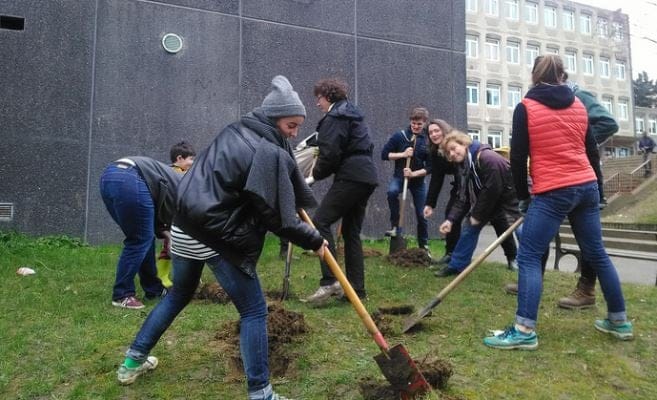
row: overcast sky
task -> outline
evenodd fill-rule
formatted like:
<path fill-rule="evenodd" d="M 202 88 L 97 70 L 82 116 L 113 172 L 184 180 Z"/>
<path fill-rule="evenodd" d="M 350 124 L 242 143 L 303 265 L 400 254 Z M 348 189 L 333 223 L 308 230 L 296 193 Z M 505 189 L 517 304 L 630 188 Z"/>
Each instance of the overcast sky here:
<path fill-rule="evenodd" d="M 621 7 L 622 12 L 629 16 L 632 66 L 632 73 L 634 79 L 640 72 L 645 70 L 648 74 L 649 78 L 653 80 L 657 79 L 657 0 L 577 0 L 576 2 L 610 10 L 616 10 Z"/>

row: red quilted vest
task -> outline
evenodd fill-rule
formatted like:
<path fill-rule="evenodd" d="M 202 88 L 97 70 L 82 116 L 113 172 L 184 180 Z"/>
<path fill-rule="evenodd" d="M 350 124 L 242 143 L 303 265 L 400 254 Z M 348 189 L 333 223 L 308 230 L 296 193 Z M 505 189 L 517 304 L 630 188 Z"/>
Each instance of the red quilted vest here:
<path fill-rule="evenodd" d="M 533 182 L 532 194 L 539 194 L 552 190 L 585 183 L 597 180 L 586 154 L 585 142 L 588 120 L 586 109 L 579 99 L 575 98 L 574 102 L 570 107 L 563 109 L 552 109 L 535 100 L 524 98 L 522 102 L 526 108 L 529 139 L 530 163 L 530 174 Z"/>

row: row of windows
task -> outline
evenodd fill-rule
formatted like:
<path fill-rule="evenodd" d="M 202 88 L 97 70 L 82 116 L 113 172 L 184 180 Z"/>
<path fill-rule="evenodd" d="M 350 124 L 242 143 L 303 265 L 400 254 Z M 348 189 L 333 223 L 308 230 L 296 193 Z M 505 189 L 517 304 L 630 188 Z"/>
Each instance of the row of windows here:
<path fill-rule="evenodd" d="M 635 126 L 636 132 L 640 134 L 644 133 L 646 128 L 645 126 L 645 122 L 643 118 L 636 118 L 635 121 Z M 657 120 L 651 118 L 648 122 L 648 133 L 653 134 L 657 133 Z"/>
<path fill-rule="evenodd" d="M 521 64 L 521 45 L 520 41 L 514 40 L 507 40 L 504 50 L 504 57 L 507 63 L 512 64 Z M 501 58 L 501 43 L 500 39 L 490 37 L 486 37 L 484 46 L 485 52 L 485 58 L 490 61 L 498 62 Z M 578 69 L 578 52 L 575 50 L 566 50 L 562 56 L 565 70 L 570 73 L 577 73 Z M 479 37 L 475 35 L 469 34 L 466 37 L 466 57 L 473 59 L 479 58 Z M 540 55 L 540 46 L 535 44 L 525 44 L 524 49 L 524 58 L 522 61 L 527 67 L 531 68 L 536 57 Z M 579 66 L 584 75 L 595 75 L 595 70 L 594 55 L 589 53 L 582 53 Z M 601 78 L 610 78 L 612 73 L 611 68 L 611 61 L 609 57 L 603 56 L 598 56 L 598 72 Z M 623 60 L 615 60 L 614 70 L 613 73 L 616 79 L 621 80 L 626 80 L 626 62 Z M 559 54 L 559 47 L 547 45 L 546 48 L 546 53 Z"/>
<path fill-rule="evenodd" d="M 545 27 L 555 29 L 559 28 L 558 24 L 559 20 L 558 15 L 561 11 L 561 28 L 565 31 L 575 31 L 576 27 L 576 14 L 574 10 L 566 9 L 559 10 L 556 6 L 543 5 L 543 22 Z M 521 13 L 520 0 L 482 0 L 484 8 L 486 14 L 492 16 L 500 16 L 500 6 L 503 6 L 503 16 L 507 19 L 516 21 L 520 20 Z M 532 1 L 525 1 L 522 11 L 522 15 L 524 23 L 537 25 L 539 22 L 539 3 Z M 579 32 L 586 35 L 593 35 L 593 16 L 589 14 L 579 13 Z M 608 38 L 612 32 L 610 32 L 608 19 L 603 17 L 597 17 L 596 31 L 599 37 L 604 38 Z M 623 40 L 624 36 L 623 24 L 619 22 L 613 22 L 613 37 L 617 40 Z M 475 13 L 479 11 L 479 0 L 466 0 L 466 11 Z"/>
<path fill-rule="evenodd" d="M 486 142 L 493 148 L 497 148 L 502 147 L 502 130 L 500 129 L 489 128 L 486 137 Z M 481 130 L 476 128 L 468 128 L 468 135 L 474 140 L 481 141 Z"/>
<path fill-rule="evenodd" d="M 629 101 L 626 99 L 619 99 L 616 103 L 616 115 L 614 108 L 614 99 L 610 96 L 602 95 L 600 102 L 613 116 L 615 114 L 617 118 L 622 121 L 627 121 L 629 117 Z M 494 83 L 487 83 L 485 91 L 485 105 L 497 108 L 501 106 L 501 101 L 502 85 Z M 508 84 L 506 94 L 506 107 L 513 109 L 522 100 L 522 87 Z M 480 83 L 469 81 L 466 84 L 466 100 L 468 105 L 478 106 L 480 102 Z"/>

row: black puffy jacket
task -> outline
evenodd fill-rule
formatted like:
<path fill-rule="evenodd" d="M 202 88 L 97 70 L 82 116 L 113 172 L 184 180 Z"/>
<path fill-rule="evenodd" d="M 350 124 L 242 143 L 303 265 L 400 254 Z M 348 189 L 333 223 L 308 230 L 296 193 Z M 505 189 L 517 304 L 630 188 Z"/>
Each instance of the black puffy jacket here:
<path fill-rule="evenodd" d="M 257 108 L 237 122 L 226 127 L 219 133 L 210 146 L 197 156 L 192 167 L 185 175 L 179 186 L 175 224 L 193 237 L 216 251 L 233 265 L 238 267 L 250 276 L 255 278 L 255 266 L 263 247 L 265 235 L 268 230 L 286 238 L 305 249 L 317 249 L 324 243 L 321 234 L 296 218 L 296 207 L 307 207 L 316 204 L 311 191 L 305 183 L 294 161 L 288 142 L 280 136 L 271 122 Z M 256 183 L 261 187 L 249 189 L 253 176 L 270 176 L 277 181 Z M 273 165 L 262 165 L 263 160 L 272 160 L 277 163 L 268 162 Z M 269 156 L 264 158 L 256 155 L 264 152 Z"/>

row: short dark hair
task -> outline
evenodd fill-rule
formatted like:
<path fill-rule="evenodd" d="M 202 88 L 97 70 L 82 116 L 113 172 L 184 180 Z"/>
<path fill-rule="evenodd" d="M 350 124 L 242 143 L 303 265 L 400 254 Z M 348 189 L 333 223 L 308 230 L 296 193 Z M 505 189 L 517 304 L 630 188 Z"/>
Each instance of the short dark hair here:
<path fill-rule="evenodd" d="M 328 78 L 319 80 L 314 86 L 313 91 L 314 96 L 322 96 L 326 98 L 330 103 L 334 103 L 338 101 L 346 99 L 349 88 L 348 84 L 344 81 L 340 79 L 336 78 Z"/>
<path fill-rule="evenodd" d="M 425 121 L 425 122 L 429 120 L 429 111 L 424 107 L 414 107 L 409 114 L 409 119 L 412 120 L 421 120 Z"/>
<path fill-rule="evenodd" d="M 176 162 L 178 156 L 181 156 L 182 158 L 186 158 L 190 156 L 196 156 L 196 153 L 192 145 L 185 141 L 181 141 L 173 145 L 170 150 L 170 158 L 172 163 Z"/>

